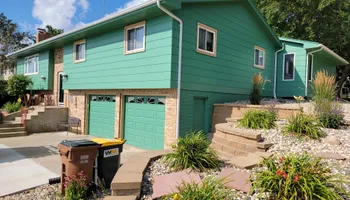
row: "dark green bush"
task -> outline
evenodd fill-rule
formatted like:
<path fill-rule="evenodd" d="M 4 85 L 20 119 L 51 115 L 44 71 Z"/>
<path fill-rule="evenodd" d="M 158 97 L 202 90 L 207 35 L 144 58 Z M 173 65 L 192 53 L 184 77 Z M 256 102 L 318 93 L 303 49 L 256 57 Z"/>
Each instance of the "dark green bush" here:
<path fill-rule="evenodd" d="M 230 190 L 226 188 L 225 188 L 223 180 L 213 177 L 208 177 L 204 179 L 202 183 L 183 183 L 178 187 L 177 188 L 178 192 L 167 196 L 161 199 L 166 200 L 216 200 L 233 199 L 233 197 L 234 193 Z"/>
<path fill-rule="evenodd" d="M 319 99 L 321 100 L 316 100 L 314 105 L 317 118 L 319 120 L 323 127 L 327 128 L 331 128 L 335 129 L 339 128 L 344 118 L 344 112 L 342 106 L 337 102 L 332 101 L 325 99 Z"/>
<path fill-rule="evenodd" d="M 16 112 L 20 110 L 21 110 L 21 103 L 19 102 L 6 102 L 8 103 L 4 104 L 3 108 L 6 112 L 11 113 Z"/>
<path fill-rule="evenodd" d="M 239 120 L 239 125 L 242 127 L 252 129 L 270 129 L 275 127 L 276 115 L 277 114 L 273 111 L 267 110 L 248 110 L 250 111 L 246 112 L 241 120 Z"/>
<path fill-rule="evenodd" d="M 189 168 L 198 171 L 204 171 L 214 168 L 219 169 L 221 161 L 219 159 L 214 149 L 211 148 L 207 139 L 207 137 L 202 131 L 198 132 L 194 131 L 189 132 L 191 133 L 187 133 L 185 137 L 179 138 L 177 144 L 172 146 L 173 152 L 165 155 L 164 158 L 169 165 L 176 170 L 181 170 Z"/>
<path fill-rule="evenodd" d="M 287 125 L 281 130 L 286 134 L 293 134 L 297 136 L 298 137 L 308 137 L 312 139 L 318 139 L 326 136 L 326 133 L 321 130 L 321 125 L 318 120 L 313 117 L 300 112 L 295 115 L 292 115 L 290 119 L 288 119 L 288 125 Z"/>
<path fill-rule="evenodd" d="M 261 194 L 267 192 L 272 195 L 271 199 L 310 199 L 308 200 L 317 199 L 334 200 L 343 199 L 342 195 L 350 196 L 342 189 L 342 183 L 349 184 L 349 181 L 344 177 L 337 175 L 332 175 L 328 166 L 321 162 L 320 158 L 313 158 L 307 154 L 297 155 L 290 154 L 284 157 L 273 157 L 265 158 L 261 163 L 263 167 L 258 169 L 258 170 L 252 177 L 252 191 L 259 191 Z"/>

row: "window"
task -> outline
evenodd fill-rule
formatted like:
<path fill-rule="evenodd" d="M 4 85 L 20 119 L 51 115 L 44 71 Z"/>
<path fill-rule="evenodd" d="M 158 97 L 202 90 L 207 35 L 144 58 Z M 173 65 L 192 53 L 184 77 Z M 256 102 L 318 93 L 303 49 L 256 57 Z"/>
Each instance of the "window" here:
<path fill-rule="evenodd" d="M 86 59 L 86 40 L 81 40 L 74 43 L 74 63 L 84 62 Z"/>
<path fill-rule="evenodd" d="M 260 47 L 255 46 L 254 51 L 254 67 L 260 68 L 264 69 L 265 67 L 265 49 L 264 49 Z"/>
<path fill-rule="evenodd" d="M 312 81 L 312 77 L 313 79 L 312 75 L 313 73 L 312 74 L 313 70 L 313 57 L 314 56 L 310 55 L 308 57 L 308 81 Z"/>
<path fill-rule="evenodd" d="M 125 54 L 127 54 L 145 51 L 145 21 L 125 27 L 125 42 L 124 40 L 125 46 Z"/>
<path fill-rule="evenodd" d="M 285 54 L 284 57 L 284 61 L 283 76 L 283 80 L 290 80 L 290 81 L 294 80 L 295 63 L 295 54 L 293 53 L 289 53 L 291 54 Z"/>
<path fill-rule="evenodd" d="M 217 43 L 216 45 L 217 39 L 217 30 L 214 29 L 210 27 L 200 23 L 198 23 L 197 36 L 197 52 L 200 53 L 207 55 L 216 57 L 216 51 Z"/>
<path fill-rule="evenodd" d="M 32 55 L 34 56 L 26 57 L 25 59 L 24 74 L 26 75 L 37 74 L 39 69 L 39 55 Z"/>

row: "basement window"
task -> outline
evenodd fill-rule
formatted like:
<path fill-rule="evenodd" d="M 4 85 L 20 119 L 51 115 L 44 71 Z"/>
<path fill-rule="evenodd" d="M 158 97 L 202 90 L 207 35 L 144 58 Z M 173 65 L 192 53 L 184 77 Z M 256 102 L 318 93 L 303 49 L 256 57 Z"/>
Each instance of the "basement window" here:
<path fill-rule="evenodd" d="M 197 30 L 197 52 L 203 54 L 211 56 L 216 57 L 217 37 L 217 30 L 215 29 L 200 23 L 198 23 Z"/>
<path fill-rule="evenodd" d="M 74 43 L 74 56 L 73 54 L 74 63 L 84 62 L 86 59 L 86 40 L 81 40 Z"/>
<path fill-rule="evenodd" d="M 254 67 L 264 69 L 265 67 L 265 49 L 261 48 L 262 47 L 255 46 L 254 51 Z"/>
<path fill-rule="evenodd" d="M 145 51 L 145 21 L 144 21 L 125 27 L 125 42 L 124 40 L 125 46 L 125 54 L 130 54 Z"/>
<path fill-rule="evenodd" d="M 292 81 L 294 80 L 295 64 L 295 53 L 287 53 L 289 54 L 284 54 L 284 59 L 283 76 L 283 81 Z"/>

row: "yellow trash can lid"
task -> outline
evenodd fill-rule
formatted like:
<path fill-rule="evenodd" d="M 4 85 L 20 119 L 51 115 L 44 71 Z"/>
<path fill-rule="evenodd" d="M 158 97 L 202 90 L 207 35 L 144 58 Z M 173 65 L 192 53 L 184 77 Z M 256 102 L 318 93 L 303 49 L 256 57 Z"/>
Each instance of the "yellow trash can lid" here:
<path fill-rule="evenodd" d="M 115 145 L 117 145 L 123 144 L 127 141 L 125 140 L 120 138 L 116 139 L 112 139 L 100 138 L 93 138 L 90 140 L 99 144 L 103 147 Z"/>

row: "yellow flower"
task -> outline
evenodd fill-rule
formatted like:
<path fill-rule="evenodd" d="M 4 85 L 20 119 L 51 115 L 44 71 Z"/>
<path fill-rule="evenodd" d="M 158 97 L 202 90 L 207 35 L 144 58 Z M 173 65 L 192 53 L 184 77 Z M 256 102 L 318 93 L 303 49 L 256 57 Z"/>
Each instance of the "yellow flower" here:
<path fill-rule="evenodd" d="M 297 102 L 301 102 L 305 100 L 304 99 L 302 96 L 298 96 L 297 98 L 297 96 L 293 96 L 294 98 Z"/>
<path fill-rule="evenodd" d="M 175 194 L 173 198 L 173 200 L 178 200 L 179 199 L 178 194 Z"/>
<path fill-rule="evenodd" d="M 18 101 L 20 104 L 22 102 L 21 98 L 18 98 L 17 102 Z"/>

